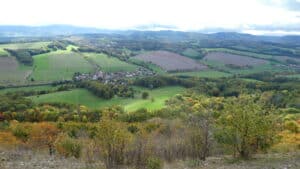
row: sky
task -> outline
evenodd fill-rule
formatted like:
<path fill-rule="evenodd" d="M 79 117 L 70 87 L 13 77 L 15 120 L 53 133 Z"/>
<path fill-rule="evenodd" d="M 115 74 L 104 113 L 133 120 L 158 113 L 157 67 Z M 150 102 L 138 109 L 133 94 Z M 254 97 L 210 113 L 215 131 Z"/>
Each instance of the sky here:
<path fill-rule="evenodd" d="M 57 24 L 67 24 L 88 27 L 93 27 L 109 29 L 131 29 L 135 28 L 166 29 L 170 29 L 186 31 L 235 31 L 254 34 L 296 34 L 300 35 L 300 0 L 1 0 L 0 21 L 0 25 L 28 25 L 35 26 Z"/>

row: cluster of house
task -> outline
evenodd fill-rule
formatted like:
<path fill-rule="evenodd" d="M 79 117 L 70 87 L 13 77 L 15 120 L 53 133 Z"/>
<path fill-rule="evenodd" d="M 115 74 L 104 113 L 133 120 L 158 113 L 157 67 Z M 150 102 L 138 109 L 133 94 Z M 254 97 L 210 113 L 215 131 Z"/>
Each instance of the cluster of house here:
<path fill-rule="evenodd" d="M 104 72 L 100 70 L 95 72 L 96 73 L 75 73 L 74 78 L 72 78 L 76 81 L 89 80 L 98 80 L 104 83 L 114 83 L 114 84 L 118 83 L 122 83 L 123 79 L 128 78 L 138 77 L 147 76 L 151 76 L 155 75 L 155 72 L 152 71 L 142 67 L 140 67 L 135 70 L 136 71 L 128 72 L 123 71 L 117 72 Z"/>

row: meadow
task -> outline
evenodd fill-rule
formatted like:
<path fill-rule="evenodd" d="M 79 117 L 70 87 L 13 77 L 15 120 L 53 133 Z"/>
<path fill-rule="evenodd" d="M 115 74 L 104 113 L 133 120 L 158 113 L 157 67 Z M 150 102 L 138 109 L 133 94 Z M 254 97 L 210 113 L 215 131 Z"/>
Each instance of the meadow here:
<path fill-rule="evenodd" d="M 34 69 L 33 73 L 31 77 L 36 81 L 42 82 L 46 82 L 62 80 L 71 80 L 75 72 L 87 73 L 93 71 L 93 67 L 89 63 L 89 62 L 84 59 L 83 56 L 77 53 L 68 51 L 64 51 L 60 50 L 61 51 L 57 51 L 34 56 Z"/>
<path fill-rule="evenodd" d="M 0 48 L 0 57 L 4 57 L 9 55 L 9 53 L 2 48 Z"/>
<path fill-rule="evenodd" d="M 141 60 L 139 60 L 133 57 L 132 56 L 129 60 L 129 62 L 133 63 L 134 64 L 143 66 L 157 73 L 158 74 L 167 74 L 167 72 L 160 67 L 154 64 L 147 62 L 145 62 Z"/>
<path fill-rule="evenodd" d="M 185 49 L 182 53 L 182 55 L 192 58 L 196 58 L 195 59 L 199 58 L 200 54 L 199 52 L 191 48 L 189 48 Z"/>
<path fill-rule="evenodd" d="M 126 71 L 128 72 L 133 71 L 137 69 L 137 66 L 132 64 L 127 63 L 118 59 L 114 57 L 111 57 L 105 54 L 89 53 L 83 53 L 83 55 L 85 58 L 90 60 L 90 62 L 95 64 L 99 66 L 101 70 L 105 71 L 106 72 L 113 72 Z"/>
<path fill-rule="evenodd" d="M 36 103 L 48 103 L 59 102 L 73 104 L 78 104 L 86 106 L 93 109 L 98 109 L 115 105 L 123 106 L 126 111 L 133 111 L 137 110 L 141 108 L 145 108 L 149 110 L 157 110 L 163 108 L 165 105 L 165 101 L 171 97 L 172 97 L 183 92 L 185 88 L 179 87 L 164 87 L 156 89 L 151 90 L 139 87 L 134 87 L 136 93 L 134 98 L 127 98 L 115 97 L 109 100 L 105 100 L 97 97 L 85 89 L 76 89 L 68 91 L 65 91 L 36 96 L 29 97 Z M 145 91 L 149 93 L 149 99 L 141 99 L 141 93 Z"/>
<path fill-rule="evenodd" d="M 52 42 L 28 42 L 26 43 L 16 43 L 4 44 L 0 44 L 0 49 L 6 49 L 4 48 L 11 49 L 37 49 L 46 47 L 48 47 L 46 46 Z"/>
<path fill-rule="evenodd" d="M 203 50 L 206 52 L 222 52 L 234 54 L 239 55 L 247 56 L 256 58 L 265 59 L 272 59 L 273 57 L 272 55 L 268 55 L 256 53 L 249 52 L 237 50 L 234 50 L 226 48 L 204 48 Z"/>
<path fill-rule="evenodd" d="M 199 71 L 187 72 L 183 72 L 173 73 L 170 75 L 179 76 L 198 77 L 212 78 L 216 78 L 227 77 L 231 76 L 232 74 L 219 71 L 213 70 L 205 70 L 203 71 Z"/>

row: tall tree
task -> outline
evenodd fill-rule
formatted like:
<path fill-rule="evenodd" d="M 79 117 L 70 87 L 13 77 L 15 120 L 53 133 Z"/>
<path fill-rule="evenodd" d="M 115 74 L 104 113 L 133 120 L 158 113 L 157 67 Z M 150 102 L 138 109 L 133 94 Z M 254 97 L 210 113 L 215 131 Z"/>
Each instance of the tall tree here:
<path fill-rule="evenodd" d="M 237 98 L 232 98 L 226 103 L 224 108 L 218 121 L 219 130 L 216 135 L 219 142 L 228 145 L 232 147 L 234 153 L 238 153 L 240 157 L 247 159 L 251 156 L 251 154 L 256 152 L 259 150 L 265 150 L 270 147 L 273 142 L 275 134 L 275 123 L 272 113 L 271 109 L 265 109 L 257 98 L 258 97 L 250 96 L 243 95 Z"/>

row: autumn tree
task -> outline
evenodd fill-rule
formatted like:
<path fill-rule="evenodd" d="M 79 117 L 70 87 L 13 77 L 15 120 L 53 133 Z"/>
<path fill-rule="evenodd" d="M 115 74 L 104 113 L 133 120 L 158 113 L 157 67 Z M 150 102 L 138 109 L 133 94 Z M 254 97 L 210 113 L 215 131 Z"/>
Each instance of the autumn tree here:
<path fill-rule="evenodd" d="M 275 134 L 274 119 L 271 114 L 271 110 L 264 108 L 256 97 L 252 96 L 246 96 L 244 95 L 237 98 L 231 98 L 225 105 L 218 122 L 219 129 L 216 135 L 219 142 L 232 147 L 234 153 L 237 152 L 239 156 L 246 159 L 250 157 L 252 153 L 254 153 L 259 150 L 265 150 L 270 147 L 273 142 Z"/>
<path fill-rule="evenodd" d="M 192 149 L 196 150 L 196 154 L 194 156 L 204 161 L 209 154 L 209 151 L 211 147 L 213 138 L 213 130 L 215 118 L 214 118 L 219 110 L 223 108 L 222 100 L 224 99 L 220 98 L 207 98 L 202 96 L 198 96 L 200 97 L 193 98 L 193 101 L 192 112 L 188 119 L 188 123 L 191 128 L 190 131 L 190 143 L 192 147 Z"/>
<path fill-rule="evenodd" d="M 125 151 L 126 145 L 130 144 L 131 139 L 131 135 L 126 128 L 123 123 L 119 122 L 118 122 L 113 118 L 112 117 L 110 113 L 104 113 L 103 117 L 98 126 L 98 130 L 96 138 L 96 141 L 99 145 L 105 162 L 106 168 L 115 168 L 120 165 L 124 164 Z"/>
<path fill-rule="evenodd" d="M 49 153 L 51 156 L 54 152 L 54 143 L 59 133 L 59 129 L 53 124 L 45 122 L 41 122 L 43 123 L 37 123 L 33 124 L 32 129 L 30 135 L 29 142 L 35 146 L 46 147 L 48 147 L 49 151 Z"/>

